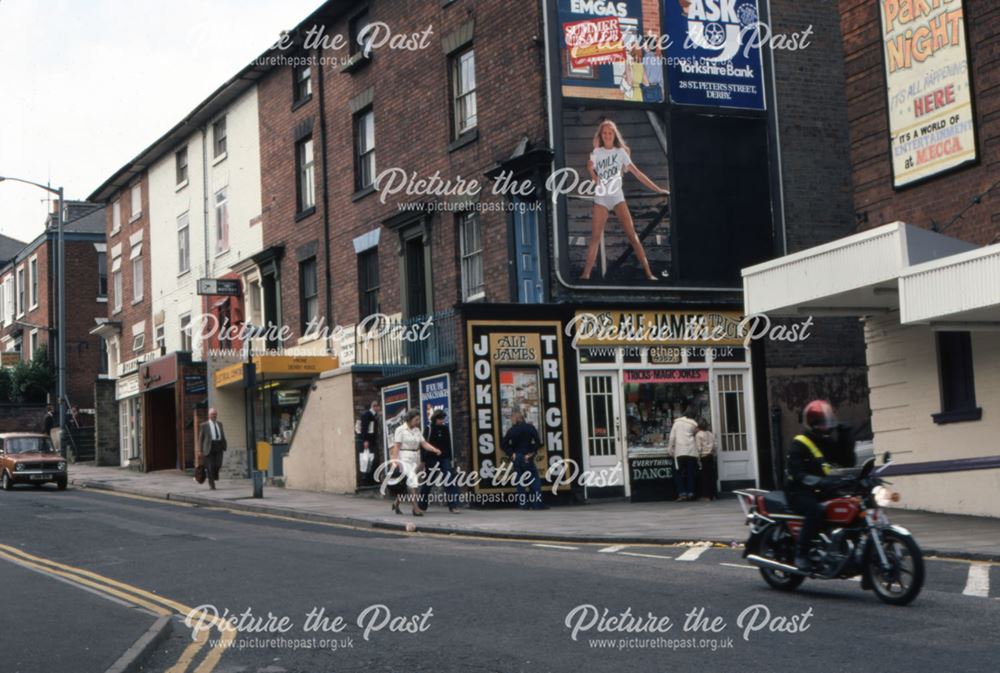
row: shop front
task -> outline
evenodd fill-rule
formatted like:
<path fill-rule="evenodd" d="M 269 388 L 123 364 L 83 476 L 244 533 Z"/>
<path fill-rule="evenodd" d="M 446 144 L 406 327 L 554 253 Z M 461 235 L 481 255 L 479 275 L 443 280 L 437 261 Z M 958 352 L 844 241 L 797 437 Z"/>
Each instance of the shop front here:
<path fill-rule="evenodd" d="M 715 434 L 717 446 L 718 486 L 724 490 L 757 483 L 750 354 L 738 334 L 739 312 L 602 311 L 598 313 L 578 311 L 571 328 L 577 361 L 583 466 L 585 472 L 626 475 L 612 485 L 584 486 L 586 498 L 627 496 L 633 501 L 666 500 L 676 497 L 674 481 L 675 463 L 667 451 L 672 424 L 689 409 Z"/>
<path fill-rule="evenodd" d="M 119 432 L 120 465 L 124 467 L 134 465 L 140 461 L 142 453 L 142 425 L 141 400 L 139 392 L 139 381 L 137 372 L 130 375 L 121 377 L 116 380 L 115 398 L 117 403 L 119 418 L 118 428 Z"/>
<path fill-rule="evenodd" d="M 205 366 L 203 362 L 192 362 L 189 352 L 176 352 L 167 356 L 140 365 L 138 374 L 143 420 L 142 429 L 143 439 L 142 446 L 143 466 L 145 471 L 172 469 L 183 470 L 194 466 L 196 433 L 195 428 L 197 422 L 195 408 L 203 406 L 207 393 Z"/>
<path fill-rule="evenodd" d="M 311 387 L 320 373 L 339 367 L 337 357 L 323 355 L 253 356 L 253 382 L 247 365 L 241 362 L 230 364 L 215 371 L 213 377 L 214 388 L 211 404 L 216 407 L 220 418 L 231 420 L 229 425 L 244 428 L 238 435 L 244 437 L 249 426 L 247 412 L 251 404 L 254 422 L 252 436 L 260 452 L 257 460 L 271 478 L 284 476 L 283 462 L 305 409 Z M 248 383 L 253 392 L 248 395 Z"/>

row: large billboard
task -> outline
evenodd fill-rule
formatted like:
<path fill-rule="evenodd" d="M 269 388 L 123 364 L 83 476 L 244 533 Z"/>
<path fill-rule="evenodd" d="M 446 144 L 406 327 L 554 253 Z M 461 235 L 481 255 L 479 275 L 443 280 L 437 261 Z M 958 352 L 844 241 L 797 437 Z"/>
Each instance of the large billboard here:
<path fill-rule="evenodd" d="M 903 187 L 977 160 L 976 136 L 963 5 L 962 0 L 937 3 L 905 3 L 898 0 L 879 0 L 888 110 L 888 119 L 894 187 Z"/>
<path fill-rule="evenodd" d="M 756 0 L 664 0 L 665 30 L 667 37 L 667 58 L 670 101 L 678 104 L 716 107 L 764 110 L 765 104 L 761 50 L 762 32 Z"/>
<path fill-rule="evenodd" d="M 636 0 L 558 0 L 559 52 L 563 96 L 567 98 L 585 98 L 638 103 L 661 103 L 664 99 L 664 76 L 659 3 Z"/>

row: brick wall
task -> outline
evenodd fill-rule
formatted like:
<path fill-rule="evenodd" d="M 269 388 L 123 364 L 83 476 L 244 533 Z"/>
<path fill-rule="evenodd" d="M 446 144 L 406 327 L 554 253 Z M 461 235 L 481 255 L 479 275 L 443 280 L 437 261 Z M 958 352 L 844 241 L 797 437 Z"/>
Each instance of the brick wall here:
<path fill-rule="evenodd" d="M 132 350 L 132 325 L 145 319 L 145 345 L 143 352 L 153 349 L 153 340 L 151 306 L 151 276 L 149 223 L 150 219 L 149 196 L 147 177 L 144 173 L 140 181 L 142 197 L 143 211 L 136 221 L 130 223 L 130 190 L 127 186 L 110 198 L 106 210 L 107 228 L 109 300 L 107 306 L 108 316 L 112 321 L 121 321 L 120 361 L 127 361 L 141 354 Z M 132 263 L 130 259 L 131 248 L 128 237 L 139 231 L 143 231 L 143 298 L 139 303 L 133 303 L 133 290 Z M 111 271 L 113 246 L 121 244 L 122 298 L 122 310 L 115 312 L 113 275 Z M 116 197 L 121 199 L 121 230 L 112 234 L 113 210 L 112 203 Z"/>
<path fill-rule="evenodd" d="M 95 434 L 95 460 L 97 465 L 118 466 L 121 461 L 119 425 L 119 417 L 115 395 L 115 382 L 109 379 L 99 379 L 94 382 Z"/>
<path fill-rule="evenodd" d="M 850 132 L 850 158 L 854 173 L 854 208 L 862 219 L 861 228 L 870 228 L 898 220 L 926 228 L 948 224 L 978 194 L 996 182 L 1000 166 L 1000 51 L 997 47 L 997 36 L 1000 31 L 1000 11 L 993 0 L 965 0 L 964 5 L 971 57 L 970 66 L 980 158 L 978 164 L 900 191 L 893 190 L 886 106 L 885 79 L 877 3 L 860 0 L 840 0 Z M 1000 233 L 1000 191 L 995 191 L 980 204 L 969 209 L 954 226 L 948 227 L 946 234 L 979 244 L 996 242 Z"/>
<path fill-rule="evenodd" d="M 46 405 L 42 404 L 32 405 L 22 405 L 0 404 L 0 432 L 42 432 L 43 425 L 46 412 Z"/>
<path fill-rule="evenodd" d="M 106 315 L 106 302 L 98 302 L 98 253 L 92 240 L 65 241 L 66 305 L 65 313 L 67 326 L 66 347 L 66 392 L 71 404 L 84 408 L 94 407 L 94 384 L 100 370 L 102 343 L 101 338 L 88 332 L 95 327 L 95 318 Z"/>

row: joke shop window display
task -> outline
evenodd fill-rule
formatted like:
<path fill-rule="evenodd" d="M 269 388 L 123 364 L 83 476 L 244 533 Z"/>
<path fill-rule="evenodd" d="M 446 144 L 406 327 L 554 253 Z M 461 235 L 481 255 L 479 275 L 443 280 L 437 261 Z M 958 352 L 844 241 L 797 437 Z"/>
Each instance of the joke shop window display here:
<path fill-rule="evenodd" d="M 675 383 L 627 383 L 625 387 L 627 438 L 629 454 L 665 454 L 673 421 L 682 416 L 688 405 L 694 405 L 699 417 L 710 418 L 708 389 L 707 384 Z"/>

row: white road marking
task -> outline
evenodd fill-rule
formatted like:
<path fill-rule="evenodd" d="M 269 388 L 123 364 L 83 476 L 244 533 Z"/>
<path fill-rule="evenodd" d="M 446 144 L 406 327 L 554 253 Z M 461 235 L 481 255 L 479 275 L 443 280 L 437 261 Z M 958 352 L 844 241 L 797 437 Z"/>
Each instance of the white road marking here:
<path fill-rule="evenodd" d="M 698 546 L 696 547 L 690 547 L 675 560 L 679 561 L 695 561 L 710 547 L 706 546 Z"/>
<path fill-rule="evenodd" d="M 647 558 L 666 559 L 671 559 L 674 557 L 663 555 L 659 555 L 643 553 L 633 552 L 620 552 L 620 555 L 625 555 L 630 556 Z"/>
<path fill-rule="evenodd" d="M 979 563 L 972 563 L 969 567 L 967 582 L 963 592 L 964 595 L 983 597 L 989 597 L 989 564 Z"/>
<path fill-rule="evenodd" d="M 536 547 L 555 549 L 570 550 L 577 550 L 580 548 L 573 546 L 566 546 L 562 545 L 546 544 L 537 543 L 532 545 Z"/>
<path fill-rule="evenodd" d="M 615 553 L 620 551 L 626 548 L 626 545 L 614 545 L 612 546 L 606 547 L 599 550 L 598 549 L 599 553 Z"/>

